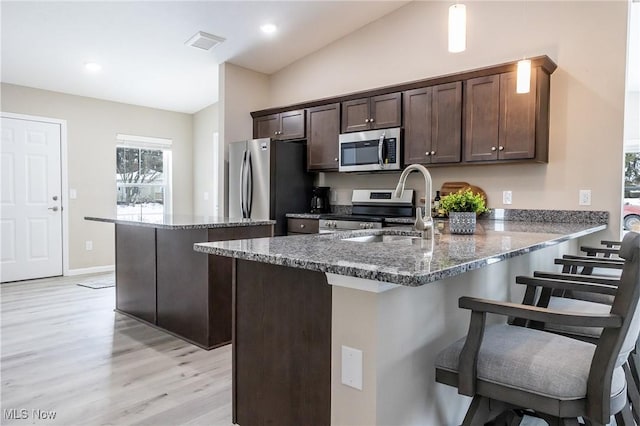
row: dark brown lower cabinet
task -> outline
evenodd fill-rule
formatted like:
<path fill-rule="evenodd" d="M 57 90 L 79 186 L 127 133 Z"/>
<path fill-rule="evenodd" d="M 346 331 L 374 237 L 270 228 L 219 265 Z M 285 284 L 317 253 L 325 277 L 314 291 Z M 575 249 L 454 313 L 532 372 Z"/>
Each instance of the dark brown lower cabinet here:
<path fill-rule="evenodd" d="M 232 330 L 232 268 L 233 262 L 231 258 L 204 254 L 193 250 L 193 244 L 199 242 L 266 237 L 272 236 L 273 229 L 272 225 L 206 229 L 171 229 L 116 225 L 116 276 L 117 310 L 142 320 L 206 349 L 210 349 L 230 342 Z"/>
<path fill-rule="evenodd" d="M 331 288 L 323 273 L 237 259 L 234 293 L 233 380 L 233 422 L 242 426 L 255 425 L 330 425 L 331 410 Z"/>
<path fill-rule="evenodd" d="M 156 320 L 156 260 L 155 251 L 156 237 L 155 228 L 115 224 L 115 230 L 116 236 L 115 240 L 116 252 L 116 308 L 120 311 L 154 324 Z"/>

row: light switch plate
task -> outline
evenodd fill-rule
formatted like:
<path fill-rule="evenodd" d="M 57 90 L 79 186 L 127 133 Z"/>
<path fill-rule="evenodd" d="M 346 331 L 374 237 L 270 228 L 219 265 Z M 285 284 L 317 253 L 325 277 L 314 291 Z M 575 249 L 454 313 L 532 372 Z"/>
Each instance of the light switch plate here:
<path fill-rule="evenodd" d="M 69 198 L 72 199 L 76 199 L 77 197 L 77 193 L 76 189 L 70 188 L 69 191 Z"/>
<path fill-rule="evenodd" d="M 210 200 L 209 199 L 209 193 L 205 191 L 203 194 L 203 199 L 206 201 Z"/>
<path fill-rule="evenodd" d="M 363 358 L 363 354 L 361 350 L 356 349 L 342 345 L 342 366 L 341 379 L 342 383 L 355 389 L 362 390 L 362 383 L 363 367 L 362 362 Z"/>

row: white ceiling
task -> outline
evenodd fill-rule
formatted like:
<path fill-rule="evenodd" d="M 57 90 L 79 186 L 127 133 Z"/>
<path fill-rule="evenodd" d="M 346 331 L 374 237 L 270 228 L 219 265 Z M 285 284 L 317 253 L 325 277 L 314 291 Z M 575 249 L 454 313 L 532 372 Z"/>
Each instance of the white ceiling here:
<path fill-rule="evenodd" d="M 0 3 L 1 23 L 1 78 L 3 82 L 121 102 L 190 113 L 196 112 L 218 100 L 218 64 L 226 61 L 264 73 L 270 74 L 404 5 L 408 1 L 206 1 L 192 2 L 172 1 L 102 2 L 4 1 Z M 211 51 L 198 50 L 183 43 L 198 31 L 204 31 L 227 39 Z M 275 23 L 279 29 L 275 35 L 265 36 L 258 27 L 267 22 Z M 103 69 L 97 73 L 90 73 L 83 68 L 85 62 L 99 62 Z"/>

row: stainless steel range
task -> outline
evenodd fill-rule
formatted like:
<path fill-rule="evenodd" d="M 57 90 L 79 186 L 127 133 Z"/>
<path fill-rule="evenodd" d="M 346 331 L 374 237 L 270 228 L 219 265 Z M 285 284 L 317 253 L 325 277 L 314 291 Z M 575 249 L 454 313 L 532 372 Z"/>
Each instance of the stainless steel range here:
<path fill-rule="evenodd" d="M 385 218 L 394 217 L 412 217 L 414 214 L 414 191 L 409 189 L 404 191 L 403 195 L 398 198 L 394 197 L 394 189 L 374 190 L 355 189 L 352 195 L 352 214 L 338 215 L 340 214 L 322 215 L 319 221 L 319 233 L 326 233 L 343 230 L 366 229 L 379 229 L 383 227 Z"/>

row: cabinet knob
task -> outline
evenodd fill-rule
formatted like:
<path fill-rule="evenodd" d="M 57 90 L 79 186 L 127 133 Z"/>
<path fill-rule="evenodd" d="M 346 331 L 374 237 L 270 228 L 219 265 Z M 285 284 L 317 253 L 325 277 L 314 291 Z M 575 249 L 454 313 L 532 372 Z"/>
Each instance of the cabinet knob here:
<path fill-rule="evenodd" d="M 300 224 L 300 228 L 305 228 L 305 225 L 304 224 Z"/>
<path fill-rule="evenodd" d="M 502 151 L 504 150 L 504 147 L 503 146 L 499 146 L 499 150 Z"/>
<path fill-rule="evenodd" d="M 431 155 L 435 155 L 437 153 L 435 151 L 431 151 Z"/>
<path fill-rule="evenodd" d="M 368 123 L 369 121 L 369 119 L 365 119 L 365 123 Z"/>
<path fill-rule="evenodd" d="M 369 122 L 373 123 L 375 121 L 373 120 L 375 119 L 371 118 L 370 117 Z"/>
<path fill-rule="evenodd" d="M 337 162 L 338 162 L 338 158 L 334 158 L 334 161 Z"/>
<path fill-rule="evenodd" d="M 496 147 L 492 146 L 491 149 L 491 151 L 496 151 Z"/>
<path fill-rule="evenodd" d="M 432 154 L 428 151 L 426 152 L 425 153 L 426 156 L 430 156 Z"/>

